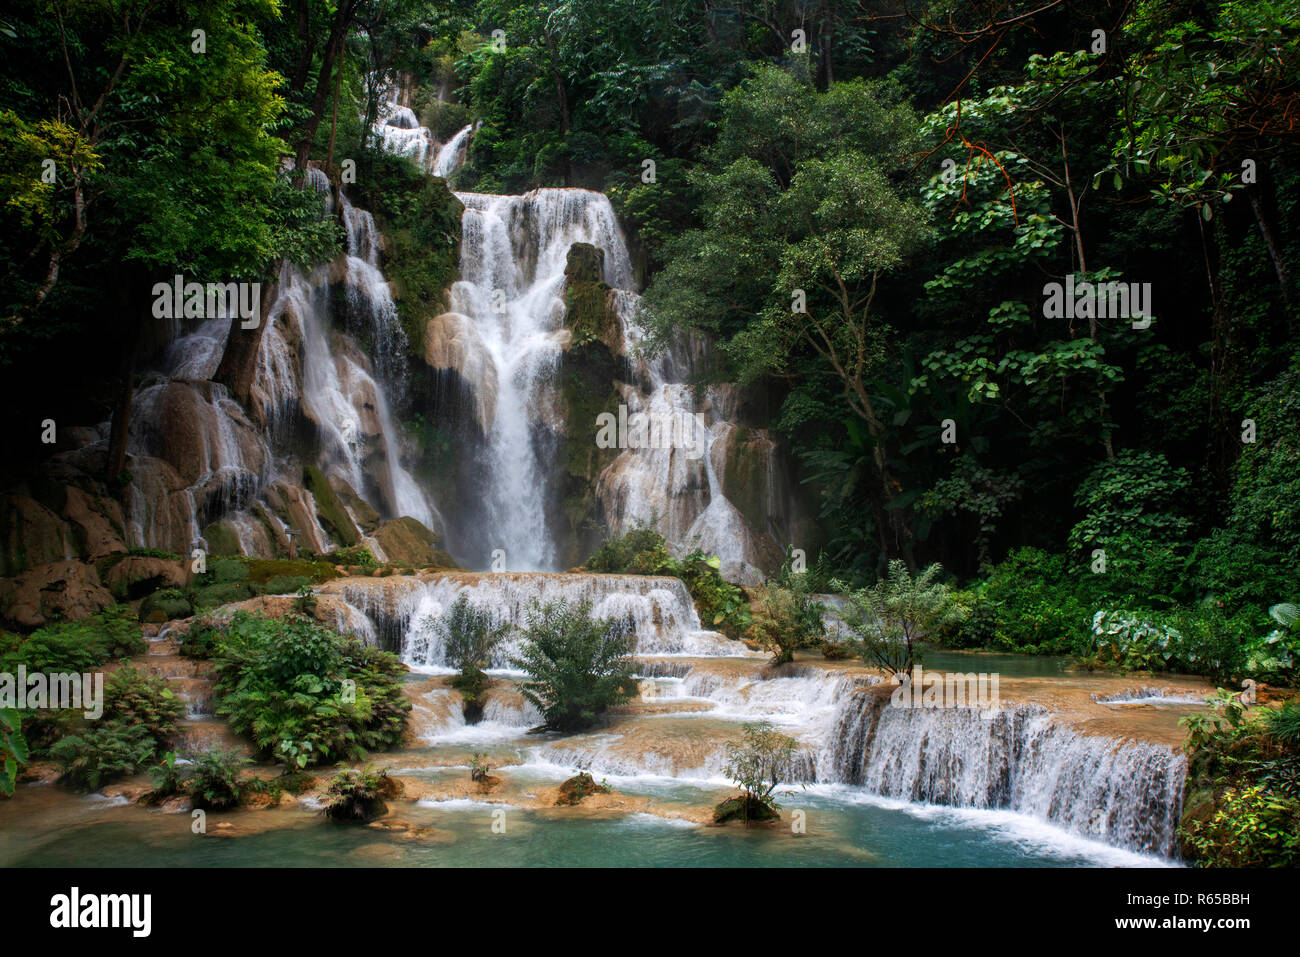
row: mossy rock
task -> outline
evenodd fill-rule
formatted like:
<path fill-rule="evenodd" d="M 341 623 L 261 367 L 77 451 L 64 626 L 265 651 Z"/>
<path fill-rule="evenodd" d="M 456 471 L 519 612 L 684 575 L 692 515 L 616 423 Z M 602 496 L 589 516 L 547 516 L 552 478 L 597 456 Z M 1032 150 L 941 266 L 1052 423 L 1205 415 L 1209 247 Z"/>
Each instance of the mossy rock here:
<path fill-rule="evenodd" d="M 772 807 L 748 795 L 731 797 L 717 805 L 714 811 L 714 823 L 720 824 L 735 820 L 750 823 L 760 823 L 779 820 L 781 815 Z"/>
<path fill-rule="evenodd" d="M 193 605 L 195 609 L 208 609 L 254 597 L 254 589 L 245 583 L 223 583 L 200 587 L 192 593 Z"/>
<path fill-rule="evenodd" d="M 242 549 L 237 531 L 231 522 L 224 519 L 209 525 L 203 529 L 202 535 L 207 545 L 208 555 L 235 556 L 242 554 Z"/>
<path fill-rule="evenodd" d="M 281 595 L 294 594 L 304 587 L 312 585 L 313 579 L 308 576 L 275 576 L 256 588 L 260 594 L 271 595 Z"/>
<path fill-rule="evenodd" d="M 247 559 L 243 563 L 248 570 L 248 580 L 255 584 L 265 584 L 276 578 L 305 578 L 313 582 L 325 581 L 339 576 L 332 561 L 314 561 L 307 559 Z"/>
<path fill-rule="evenodd" d="M 243 582 L 249 579 L 249 569 L 247 564 L 237 559 L 222 558 L 213 561 L 208 564 L 208 573 L 213 584 L 226 584 Z"/>
<path fill-rule="evenodd" d="M 333 540 L 346 546 L 356 545 L 361 539 L 360 533 L 345 509 L 340 499 L 319 468 L 309 465 L 304 468 L 304 484 L 315 500 L 317 514 L 322 526 Z"/>
<path fill-rule="evenodd" d="M 381 523 L 374 535 L 390 564 L 421 565 L 436 563 L 438 553 L 438 536 L 417 520 L 407 515 Z"/>
<path fill-rule="evenodd" d="M 194 609 L 190 601 L 177 589 L 162 589 L 147 596 L 141 603 L 138 618 L 142 622 L 152 622 L 157 623 L 187 618 L 193 615 Z"/>
<path fill-rule="evenodd" d="M 602 793 L 610 793 L 611 789 L 606 785 L 596 783 L 590 773 L 582 772 L 561 783 L 555 806 L 574 806 L 580 804 L 583 799 L 591 794 Z"/>

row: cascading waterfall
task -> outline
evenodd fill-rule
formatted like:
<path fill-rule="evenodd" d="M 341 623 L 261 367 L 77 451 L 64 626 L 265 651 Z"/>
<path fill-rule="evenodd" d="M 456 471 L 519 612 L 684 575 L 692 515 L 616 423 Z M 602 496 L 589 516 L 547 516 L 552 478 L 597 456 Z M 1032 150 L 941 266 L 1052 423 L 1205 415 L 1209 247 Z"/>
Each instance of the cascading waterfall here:
<path fill-rule="evenodd" d="M 455 134 L 452 139 L 440 147 L 432 164 L 431 171 L 433 175 L 445 178 L 450 177 L 464 162 L 470 137 L 474 129 L 473 125 L 467 125 Z"/>
<path fill-rule="evenodd" d="M 551 570 L 555 564 L 555 549 L 546 523 L 545 502 L 553 465 L 533 431 L 538 427 L 561 429 L 555 376 L 563 348 L 564 269 L 571 244 L 588 242 L 605 250 L 605 281 L 616 287 L 627 287 L 632 281 L 631 263 L 612 209 L 604 195 L 576 189 L 542 189 L 520 196 L 457 193 L 464 208 L 460 280 L 452 288 L 451 311 L 471 320 L 491 358 L 497 384 L 495 407 L 487 438 L 490 467 L 484 501 L 492 549 L 504 549 L 506 566 L 519 570 Z"/>
<path fill-rule="evenodd" d="M 1133 850 L 1172 855 L 1187 765 L 1184 756 L 1159 745 L 1079 734 L 1053 721 L 1049 713 L 1038 705 L 1005 705 L 988 717 L 976 709 L 956 708 L 935 709 L 890 707 L 887 700 L 868 694 L 851 696 L 843 706 L 829 747 L 818 757 L 819 780 L 857 785 L 881 796 L 961 808 L 1006 809 L 1025 813 L 1079 834 Z"/>
<path fill-rule="evenodd" d="M 751 654 L 743 645 L 702 627 L 689 594 L 680 579 L 614 575 L 563 575 L 502 573 L 449 575 L 428 582 L 416 579 L 347 582 L 337 588 L 345 602 L 377 623 L 376 633 L 398 639 L 395 647 L 409 665 L 436 670 L 450 670 L 445 653 L 446 629 L 442 616 L 461 595 L 498 622 L 512 626 L 516 632 L 499 647 L 492 665 L 500 669 L 519 648 L 519 632 L 526 624 L 531 606 L 562 600 L 573 606 L 583 602 L 590 603 L 593 617 L 612 619 L 634 637 L 636 655 L 744 656 Z M 326 594 L 336 589 L 327 585 Z"/>

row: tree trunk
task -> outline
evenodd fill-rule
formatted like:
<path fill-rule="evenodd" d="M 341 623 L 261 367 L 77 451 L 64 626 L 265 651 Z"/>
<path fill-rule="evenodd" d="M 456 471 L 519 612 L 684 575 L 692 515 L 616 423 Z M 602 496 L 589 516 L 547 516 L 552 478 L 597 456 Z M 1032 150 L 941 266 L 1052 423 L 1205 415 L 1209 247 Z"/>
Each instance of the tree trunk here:
<path fill-rule="evenodd" d="M 342 50 L 343 44 L 357 5 L 357 0 L 341 0 L 322 56 L 322 60 L 311 105 L 311 111 L 302 131 L 296 149 L 296 168 L 300 173 L 306 169 L 311 146 L 322 118 L 326 100 L 329 95 L 335 62 Z"/>

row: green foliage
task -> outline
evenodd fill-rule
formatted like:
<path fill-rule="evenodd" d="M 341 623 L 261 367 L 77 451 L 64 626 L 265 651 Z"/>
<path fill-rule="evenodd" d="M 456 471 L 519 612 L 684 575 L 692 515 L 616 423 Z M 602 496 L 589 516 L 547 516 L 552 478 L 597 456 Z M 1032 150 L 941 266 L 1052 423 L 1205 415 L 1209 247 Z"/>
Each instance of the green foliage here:
<path fill-rule="evenodd" d="M 26 638 L 15 635 L 0 635 L 0 671 L 14 672 L 21 663 L 30 671 L 86 673 L 111 660 L 142 654 L 146 646 L 138 624 L 129 619 L 126 606 L 112 606 L 98 614 L 81 620 L 47 625 L 37 630 Z"/>
<path fill-rule="evenodd" d="M 236 749 L 226 751 L 215 749 L 198 754 L 193 757 L 186 785 L 195 807 L 207 810 L 224 810 L 237 806 L 244 786 L 240 782 L 240 769 L 250 762 Z"/>
<path fill-rule="evenodd" d="M 178 765 L 176 752 L 167 750 L 158 763 L 148 768 L 153 787 L 152 801 L 182 793 L 185 789 L 187 776 L 183 765 Z"/>
<path fill-rule="evenodd" d="M 745 792 L 740 800 L 731 799 L 722 803 L 715 811 L 715 821 L 723 821 L 734 815 L 740 817 L 747 825 L 752 818 L 761 820 L 779 816 L 779 806 L 773 794 L 784 778 L 790 775 L 797 745 L 794 739 L 779 732 L 767 720 L 743 725 L 741 741 L 728 744 L 725 773 Z"/>
<path fill-rule="evenodd" d="M 1084 661 L 1131 670 L 1185 671 L 1223 680 L 1242 674 L 1245 650 L 1236 623 L 1227 619 L 1215 608 L 1181 609 L 1171 614 L 1141 615 L 1115 610 L 1098 610 L 1093 621 L 1094 653 Z"/>
<path fill-rule="evenodd" d="M 867 664 L 879 667 L 891 674 L 908 673 L 919 658 L 917 644 L 924 636 L 953 626 L 967 617 L 969 612 L 951 586 L 939 581 L 943 569 L 935 563 L 913 577 L 902 561 L 890 562 L 888 576 L 870 587 L 857 590 L 848 595 L 849 603 L 842 614 L 843 620 L 853 634 L 857 652 Z"/>
<path fill-rule="evenodd" d="M 716 556 L 707 556 L 697 549 L 678 560 L 669 553 L 666 540 L 650 527 L 636 527 L 623 534 L 606 540 L 583 566 L 587 571 L 616 574 L 663 575 L 681 578 L 690 592 L 701 620 L 705 626 L 721 630 L 730 637 L 739 638 L 749 626 L 749 608 L 743 590 L 721 578 L 720 561 Z"/>
<path fill-rule="evenodd" d="M 88 726 L 85 730 L 61 738 L 50 750 L 51 755 L 61 766 L 60 782 L 78 791 L 95 791 L 105 784 L 136 773 L 150 762 L 155 753 L 156 746 L 148 728 L 111 721 Z"/>
<path fill-rule="evenodd" d="M 807 593 L 796 583 L 800 580 L 796 575 L 794 587 L 787 587 L 771 581 L 752 590 L 751 609 L 751 623 L 746 635 L 774 654 L 773 664 L 792 662 L 796 649 L 813 646 L 822 636 L 821 605 L 810 599 Z"/>
<path fill-rule="evenodd" d="M 345 566 L 359 566 L 365 569 L 374 569 L 378 563 L 368 546 L 359 545 L 355 546 L 338 548 L 330 556 L 335 564 Z"/>
<path fill-rule="evenodd" d="M 1190 485 L 1189 477 L 1184 469 L 1170 467 L 1162 453 L 1123 451 L 1113 460 L 1098 465 L 1077 488 L 1075 505 L 1084 510 L 1084 517 L 1070 532 L 1070 545 L 1079 551 L 1110 547 L 1122 538 L 1154 543 L 1178 542 L 1185 538 L 1192 522 L 1183 515 L 1179 506 Z"/>
<path fill-rule="evenodd" d="M 162 749 L 176 734 L 178 722 L 185 717 L 185 706 L 170 689 L 164 678 L 128 666 L 118 669 L 109 675 L 105 685 L 104 720 L 130 726 L 143 728 L 152 739 L 155 749 Z"/>
<path fill-rule="evenodd" d="M 13 794 L 19 766 L 28 760 L 29 752 L 26 740 L 21 730 L 22 723 L 20 713 L 14 708 L 0 708 L 0 796 L 8 797 Z"/>
<path fill-rule="evenodd" d="M 387 776 L 387 770 L 376 771 L 367 769 L 341 769 L 331 781 L 324 796 L 322 813 L 331 820 L 343 822 L 366 822 L 385 814 L 388 809 L 385 798 L 394 796 L 399 790 L 398 784 Z"/>
<path fill-rule="evenodd" d="M 532 603 L 527 612 L 525 640 L 519 654 L 511 659 L 511 665 L 527 672 L 530 678 L 519 685 L 520 693 L 542 713 L 547 729 L 568 732 L 590 727 L 610 706 L 626 701 L 635 692 L 636 684 L 632 676 L 634 638 L 622 624 L 609 619 L 592 619 L 590 601 L 572 605 L 563 599 L 545 604 Z"/>
<path fill-rule="evenodd" d="M 452 682 L 464 698 L 467 712 L 478 715 L 488 682 L 485 671 L 492 664 L 496 649 L 512 629 L 507 623 L 499 622 L 490 613 L 471 604 L 463 592 L 444 613 L 441 623 L 436 623 L 445 633 L 445 655 L 447 662 L 459 672 Z"/>
<path fill-rule="evenodd" d="M 226 624 L 216 646 L 217 713 L 227 715 L 233 731 L 250 736 L 261 750 L 292 767 L 305 767 L 329 761 L 352 760 L 370 750 L 388 749 L 401 743 L 410 706 L 400 691 L 400 677 L 406 669 L 393 655 L 364 646 L 296 613 L 278 621 L 239 613 Z"/>
<path fill-rule="evenodd" d="M 1295 866 L 1300 860 L 1300 753 L 1297 749 L 1300 708 L 1292 701 L 1279 708 L 1254 708 L 1247 711 L 1237 696 L 1223 690 L 1212 698 L 1213 712 L 1182 719 L 1190 731 L 1186 747 L 1189 754 L 1188 795 L 1178 833 L 1184 855 L 1200 866 L 1221 867 Z"/>

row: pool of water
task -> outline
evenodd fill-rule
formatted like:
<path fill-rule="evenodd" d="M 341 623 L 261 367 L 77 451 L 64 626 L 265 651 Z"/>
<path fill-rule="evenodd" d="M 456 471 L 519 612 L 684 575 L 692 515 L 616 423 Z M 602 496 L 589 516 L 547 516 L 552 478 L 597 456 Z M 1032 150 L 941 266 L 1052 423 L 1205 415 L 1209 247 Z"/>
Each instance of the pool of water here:
<path fill-rule="evenodd" d="M 421 838 L 364 826 L 332 824 L 305 807 L 208 815 L 208 835 L 192 834 L 190 815 L 150 811 L 67 794 L 48 787 L 19 789 L 14 810 L 34 801 L 43 805 L 41 816 L 0 815 L 0 866 L 11 867 L 233 867 L 408 866 L 421 867 L 640 866 L 725 867 L 980 867 L 1149 866 L 1169 863 L 1075 837 L 1022 815 L 1001 811 L 962 811 L 873 798 L 851 788 L 821 786 L 783 793 L 783 823 L 776 827 L 706 827 L 643 813 L 611 818 L 590 817 L 567 809 L 528 810 L 469 800 L 396 805 L 393 815 L 414 828 L 428 828 Z M 611 779 L 622 793 L 699 802 L 702 788 L 667 779 Z M 555 782 L 523 767 L 512 772 L 540 784 Z M 239 836 L 222 837 L 218 825 L 225 820 Z M 805 833 L 796 834 L 790 824 L 802 819 Z"/>
<path fill-rule="evenodd" d="M 974 651 L 962 651 L 928 646 L 923 648 L 922 667 L 929 670 L 967 673 L 971 672 L 991 674 L 996 673 L 1009 678 L 1030 678 L 1060 676 L 1066 673 L 1070 659 L 1063 656 L 1046 656 Z"/>

